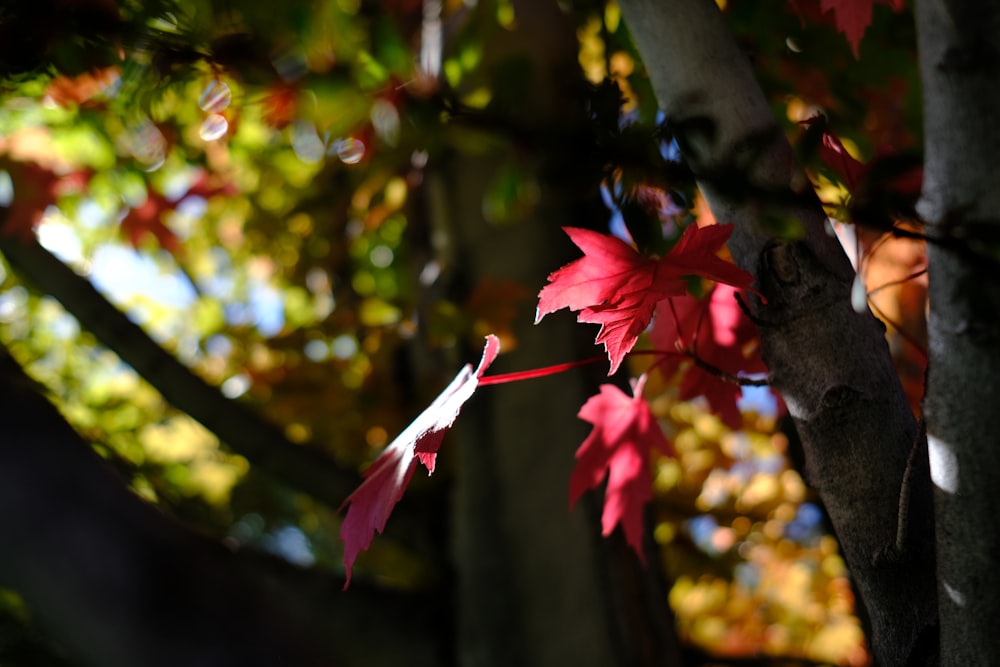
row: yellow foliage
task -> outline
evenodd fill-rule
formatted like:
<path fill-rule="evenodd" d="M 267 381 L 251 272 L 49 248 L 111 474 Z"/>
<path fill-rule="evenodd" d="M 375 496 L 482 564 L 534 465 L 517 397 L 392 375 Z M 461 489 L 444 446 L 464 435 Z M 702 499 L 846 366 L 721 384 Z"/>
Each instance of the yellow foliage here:
<path fill-rule="evenodd" d="M 600 35 L 603 23 L 599 17 L 593 16 L 577 32 L 579 47 L 578 59 L 585 76 L 592 84 L 599 84 L 607 77 L 607 71 L 605 59 L 605 45 Z"/>
<path fill-rule="evenodd" d="M 165 463 L 189 462 L 215 452 L 218 448 L 218 441 L 216 437 L 190 418 L 183 416 L 177 416 L 159 424 L 149 424 L 140 433 L 140 439 L 150 460 Z"/>
<path fill-rule="evenodd" d="M 218 439 L 198 423 L 186 416 L 178 415 L 158 424 L 150 424 L 143 428 L 139 436 L 147 456 L 150 460 L 164 464 L 176 464 L 185 468 L 186 474 L 172 476 L 174 480 L 179 481 L 185 494 L 201 496 L 209 505 L 221 506 L 227 503 L 232 488 L 249 469 L 248 461 L 239 456 L 227 454 L 219 449 Z M 151 488 L 146 495 L 156 495 Z"/>

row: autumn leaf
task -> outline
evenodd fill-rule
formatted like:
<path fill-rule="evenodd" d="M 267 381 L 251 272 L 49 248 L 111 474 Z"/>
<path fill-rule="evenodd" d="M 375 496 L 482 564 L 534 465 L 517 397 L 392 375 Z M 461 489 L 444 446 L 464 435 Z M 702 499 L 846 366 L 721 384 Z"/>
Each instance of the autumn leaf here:
<path fill-rule="evenodd" d="M 570 479 L 570 508 L 576 503 L 585 491 L 596 488 L 607 478 L 602 519 L 602 532 L 606 537 L 620 523 L 628 543 L 644 563 L 645 559 L 642 548 L 643 508 L 652 496 L 650 456 L 654 451 L 673 456 L 674 452 L 642 395 L 644 376 L 633 382 L 631 397 L 612 384 L 601 385 L 598 395 L 592 396 L 579 411 L 578 418 L 593 424 L 594 428 L 576 453 L 577 462 Z"/>
<path fill-rule="evenodd" d="M 713 413 L 731 428 L 738 428 L 743 424 L 738 402 L 742 392 L 740 385 L 732 380 L 740 375 L 764 373 L 767 369 L 759 355 L 759 340 L 756 327 L 738 305 L 734 287 L 718 284 L 704 300 L 698 300 L 686 295 L 672 298 L 671 303 L 661 307 L 650 333 L 650 341 L 659 350 L 682 353 L 667 355 L 657 368 L 669 379 L 684 368 L 678 396 L 684 401 L 704 395 Z"/>
<path fill-rule="evenodd" d="M 383 452 L 365 472 L 364 481 L 342 504 L 341 509 L 348 507 L 339 535 L 344 542 L 344 562 L 346 570 L 345 589 L 349 586 L 353 564 L 359 552 L 369 547 L 376 531 L 382 533 L 392 510 L 401 498 L 414 472 L 418 461 L 426 467 L 429 475 L 434 472 L 437 454 L 444 436 L 453 424 L 465 402 L 473 395 L 483 374 L 495 359 L 499 351 L 499 341 L 494 335 L 486 336 L 486 343 L 480 365 L 473 371 L 471 364 L 465 366 L 448 386 Z"/>
<path fill-rule="evenodd" d="M 850 154 L 837 136 L 823 128 L 820 143 L 817 150 L 819 158 L 831 169 L 836 173 L 850 193 L 854 193 L 863 179 L 866 169 L 865 165 Z M 824 116 L 818 115 L 801 122 L 802 126 L 811 127 L 818 123 L 825 124 Z"/>
<path fill-rule="evenodd" d="M 45 92 L 45 98 L 55 104 L 65 108 L 75 105 L 80 106 L 90 103 L 93 99 L 115 85 L 120 76 L 119 67 L 110 67 L 80 74 L 73 77 L 62 75 L 55 77 L 48 86 Z"/>
<path fill-rule="evenodd" d="M 139 248 L 147 236 L 152 236 L 162 248 L 172 253 L 176 253 L 180 246 L 180 242 L 177 236 L 165 223 L 166 217 L 175 210 L 184 199 L 194 196 L 206 199 L 219 195 L 234 195 L 237 189 L 230 183 L 217 184 L 212 182 L 208 174 L 202 170 L 196 177 L 189 188 L 182 196 L 172 199 L 149 188 L 146 200 L 140 205 L 132 208 L 120 223 L 120 230 L 134 248 Z"/>
<path fill-rule="evenodd" d="M 646 257 L 618 238 L 583 229 L 568 227 L 563 229 L 583 252 L 585 256 L 550 274 L 547 285 L 539 293 L 536 323 L 546 315 L 562 308 L 580 311 L 578 322 L 601 324 L 595 343 L 604 345 L 611 363 L 609 375 L 614 373 L 651 320 L 657 303 L 671 296 L 678 296 L 688 292 L 685 277 L 695 275 L 740 287 L 749 287 L 753 280 L 751 275 L 715 255 L 727 240 L 733 228 L 729 225 L 714 225 L 701 228 L 690 224 L 673 248 L 661 259 Z"/>
<path fill-rule="evenodd" d="M 846 37 L 856 58 L 859 56 L 859 46 L 862 38 L 872 20 L 872 6 L 877 2 L 891 5 L 897 12 L 903 8 L 903 0 L 821 0 L 821 8 L 823 12 L 833 11 L 836 26 Z"/>
<path fill-rule="evenodd" d="M 268 89 L 262 102 L 263 109 L 262 116 L 265 123 L 273 128 L 282 129 L 290 125 L 295 118 L 298 111 L 300 89 L 298 84 L 281 82 L 272 86 Z"/>
<path fill-rule="evenodd" d="M 64 174 L 57 173 L 33 163 L 7 162 L 6 166 L 13 185 L 13 199 L 7 207 L 6 219 L 0 225 L 0 233 L 24 239 L 32 238 L 36 228 L 48 207 L 56 205 L 61 197 L 68 194 L 85 191 L 92 174 L 86 170 L 79 170 Z"/>

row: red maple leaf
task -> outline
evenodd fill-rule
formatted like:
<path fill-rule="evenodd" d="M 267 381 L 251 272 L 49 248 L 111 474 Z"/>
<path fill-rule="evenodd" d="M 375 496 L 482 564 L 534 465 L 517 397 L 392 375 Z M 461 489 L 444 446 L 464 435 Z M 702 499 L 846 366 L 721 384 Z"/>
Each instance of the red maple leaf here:
<path fill-rule="evenodd" d="M 548 284 L 539 293 L 536 323 L 546 315 L 562 308 L 580 311 L 577 321 L 602 325 L 595 342 L 604 345 L 611 363 L 609 375 L 614 373 L 651 320 L 657 303 L 668 297 L 685 294 L 688 287 L 683 277 L 694 275 L 741 287 L 749 287 L 753 276 L 715 255 L 727 240 L 732 230 L 731 225 L 714 225 L 700 228 L 690 224 L 673 248 L 661 259 L 644 256 L 620 239 L 588 230 L 569 227 L 563 228 L 585 256 L 551 273 Z"/>
<path fill-rule="evenodd" d="M 268 89 L 262 102 L 263 108 L 263 119 L 266 124 L 276 129 L 282 129 L 288 126 L 293 121 L 298 110 L 300 89 L 299 85 L 294 83 L 279 82 Z"/>
<path fill-rule="evenodd" d="M 666 378 L 673 377 L 683 366 L 685 370 L 680 387 L 680 399 L 688 400 L 704 395 L 713 412 L 733 429 L 742 426 L 742 418 L 737 403 L 741 395 L 741 386 L 732 379 L 742 374 L 764 373 L 767 369 L 759 355 L 759 341 L 756 327 L 739 307 L 735 297 L 737 291 L 729 285 L 717 285 L 703 301 L 686 295 L 672 298 L 670 303 L 660 309 L 650 335 L 651 342 L 658 350 L 682 352 L 667 357 L 657 366 Z"/>
<path fill-rule="evenodd" d="M 47 208 L 56 205 L 62 196 L 74 192 L 81 192 L 85 190 L 92 174 L 86 170 L 78 170 L 64 174 L 60 174 L 31 162 L 7 162 L 6 166 L 13 185 L 13 199 L 7 208 L 6 218 L 0 225 L 0 233 L 26 239 L 32 237 Z"/>
<path fill-rule="evenodd" d="M 471 364 L 465 366 L 448 386 L 383 452 L 364 473 L 365 480 L 344 502 L 341 507 L 349 506 L 339 534 L 344 543 L 344 562 L 346 569 L 345 589 L 349 586 L 353 564 L 359 552 L 370 545 L 376 530 L 381 534 L 392 511 L 401 498 L 414 472 L 418 460 L 432 475 L 436 464 L 436 456 L 445 433 L 453 424 L 465 402 L 473 395 L 483 374 L 495 359 L 499 351 L 499 341 L 495 336 L 489 335 L 479 365 L 474 371 Z"/>
<path fill-rule="evenodd" d="M 821 142 L 817 151 L 821 160 L 837 174 L 843 184 L 852 195 L 863 195 L 874 187 L 880 188 L 897 195 L 915 200 L 921 192 L 923 177 L 922 167 L 916 166 L 903 170 L 894 170 L 889 179 L 873 177 L 873 172 L 877 173 L 879 164 L 884 160 L 891 160 L 897 153 L 890 147 L 880 147 L 873 158 L 864 164 L 850 154 L 836 135 L 824 129 L 821 136 Z M 815 116 L 799 123 L 806 127 L 825 122 L 821 116 Z"/>
<path fill-rule="evenodd" d="M 142 204 L 131 209 L 120 223 L 120 229 L 133 247 L 138 248 L 147 236 L 153 236 L 162 248 L 174 253 L 180 248 L 180 242 L 177 236 L 165 223 L 166 216 L 175 210 L 184 199 L 195 196 L 207 199 L 217 195 L 231 195 L 236 193 L 236 188 L 230 183 L 213 183 L 206 172 L 200 171 L 189 188 L 182 196 L 172 199 L 150 188 L 147 191 L 147 198 Z"/>
<path fill-rule="evenodd" d="M 572 508 L 585 491 L 598 487 L 608 477 L 602 519 L 602 532 L 606 537 L 620 523 L 627 541 L 643 562 L 642 536 L 643 530 L 642 511 L 652 495 L 650 465 L 650 454 L 655 451 L 674 456 L 673 448 L 664 435 L 642 394 L 645 376 L 633 382 L 633 396 L 628 396 L 615 385 L 601 385 L 599 394 L 591 397 L 579 411 L 578 417 L 595 426 L 576 453 L 577 463 L 571 475 L 569 501 Z"/>
<path fill-rule="evenodd" d="M 899 11 L 903 8 L 903 0 L 821 0 L 821 8 L 823 12 L 833 11 L 836 26 L 846 37 L 856 58 L 859 56 L 859 46 L 862 38 L 872 20 L 872 8 L 875 3 L 888 4 L 892 6 L 894 10 Z"/>
<path fill-rule="evenodd" d="M 109 67 L 83 73 L 73 77 L 62 75 L 55 77 L 49 84 L 45 92 L 45 98 L 57 105 L 66 108 L 74 105 L 81 106 L 91 103 L 94 98 L 100 95 L 113 86 L 120 77 L 119 67 Z"/>
<path fill-rule="evenodd" d="M 821 160 L 837 174 L 850 193 L 854 193 L 864 177 L 866 169 L 865 165 L 850 154 L 837 136 L 824 129 L 817 152 Z M 815 116 L 801 122 L 804 126 L 809 127 L 818 122 L 824 122 L 822 116 Z"/>

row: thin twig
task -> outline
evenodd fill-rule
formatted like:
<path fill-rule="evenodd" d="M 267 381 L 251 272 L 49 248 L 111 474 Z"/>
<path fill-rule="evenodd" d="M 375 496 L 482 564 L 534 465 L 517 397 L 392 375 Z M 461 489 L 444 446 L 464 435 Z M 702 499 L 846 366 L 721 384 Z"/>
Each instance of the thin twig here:
<path fill-rule="evenodd" d="M 867 295 L 869 299 L 875 294 L 884 289 L 893 286 L 899 285 L 922 276 L 928 273 L 928 269 L 926 267 L 903 278 L 887 282 L 869 291 Z"/>
<path fill-rule="evenodd" d="M 654 368 L 672 356 L 682 356 L 691 360 L 699 368 L 728 382 L 742 386 L 769 386 L 769 381 L 765 379 L 754 379 L 731 374 L 702 359 L 694 352 L 688 349 L 682 349 L 676 352 L 672 352 L 660 350 L 634 350 L 628 353 L 630 355 L 650 355 L 662 357 L 650 368 Z"/>
<path fill-rule="evenodd" d="M 725 381 L 742 386 L 751 386 L 758 387 L 769 386 L 769 382 L 766 378 L 760 379 L 755 379 L 734 375 L 726 372 L 700 358 L 694 352 L 689 352 L 685 355 L 691 359 L 696 366 L 709 373 L 716 376 Z"/>

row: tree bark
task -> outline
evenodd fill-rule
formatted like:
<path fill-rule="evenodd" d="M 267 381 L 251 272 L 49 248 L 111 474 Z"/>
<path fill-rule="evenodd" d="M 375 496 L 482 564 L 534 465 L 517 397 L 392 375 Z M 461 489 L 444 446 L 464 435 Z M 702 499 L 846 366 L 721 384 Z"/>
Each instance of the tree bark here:
<path fill-rule="evenodd" d="M 909 533 L 920 539 L 897 545 L 900 490 L 909 454 L 920 438 L 890 358 L 882 326 L 867 309 L 859 315 L 851 308 L 849 295 L 855 272 L 836 240 L 824 231 L 825 216 L 755 80 L 749 60 L 734 42 L 715 3 L 710 0 L 620 0 L 623 15 L 649 72 L 656 96 L 717 220 L 736 225 L 729 245 L 736 262 L 755 276 L 757 288 L 766 300 L 750 298 L 750 310 L 760 325 L 763 357 L 769 368 L 771 383 L 781 392 L 803 442 L 809 484 L 816 487 L 828 511 L 871 623 L 874 654 L 881 665 L 924 664 L 926 634 L 933 634 L 936 621 L 932 511 L 926 465 L 916 456 L 908 511 Z M 804 233 L 798 241 L 777 241 L 768 234 L 768 220 L 796 220 Z"/>
<path fill-rule="evenodd" d="M 643 568 L 618 535 L 610 546 L 602 540 L 596 514 L 581 506 L 571 513 L 568 508 L 568 481 L 574 462 L 573 453 L 586 436 L 586 425 L 572 418 L 596 387 L 601 370 L 587 369 L 535 380 L 481 388 L 456 425 L 457 451 L 454 549 L 458 591 L 459 664 L 480 667 L 572 665 L 586 666 L 679 664 L 676 635 L 658 567 Z M 531 81 L 522 79 L 515 117 L 529 119 L 530 135 L 541 143 L 522 152 L 525 176 L 539 179 L 539 201 L 529 214 L 503 225 L 484 219 L 484 196 L 507 154 L 502 150 L 483 156 L 457 156 L 442 166 L 441 177 L 450 196 L 448 212 L 457 263 L 451 282 L 456 292 L 469 291 L 481 280 L 514 281 L 534 294 L 572 248 L 559 225 L 586 225 L 607 220 L 589 164 L 577 154 L 547 150 L 568 135 L 588 136 L 582 101 L 583 85 L 576 60 L 577 44 L 571 27 L 554 2 L 515 1 L 516 27 L 488 39 L 482 71 L 530 62 Z M 493 372 L 529 369 L 592 356 L 596 351 L 591 342 L 596 331 L 578 326 L 567 313 L 532 328 L 533 299 L 527 299 L 514 323 L 517 349 L 499 358 Z"/>
<path fill-rule="evenodd" d="M 995 634 L 1000 621 L 1000 523 L 996 518 L 996 484 L 1000 476 L 1000 317 L 1000 288 L 996 250 L 1000 232 L 1000 190 L 997 186 L 995 161 L 1000 149 L 1000 134 L 995 119 L 1000 107 L 1000 3 L 980 0 L 922 0 L 917 7 L 926 146 L 923 194 L 917 210 L 927 224 L 930 291 L 929 337 L 930 349 L 925 411 L 937 526 L 939 604 L 941 613 L 941 664 L 953 666 L 998 664 L 1000 657 Z"/>

